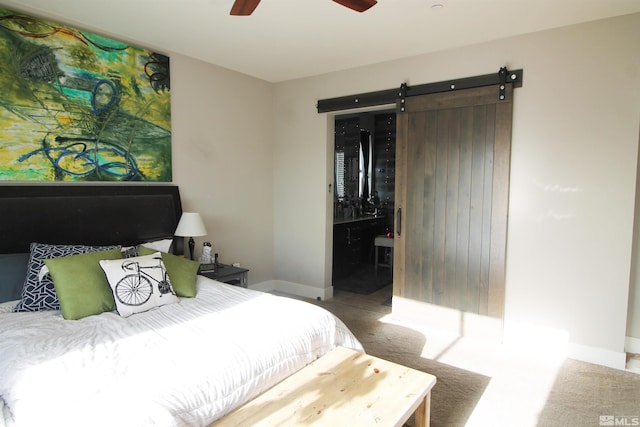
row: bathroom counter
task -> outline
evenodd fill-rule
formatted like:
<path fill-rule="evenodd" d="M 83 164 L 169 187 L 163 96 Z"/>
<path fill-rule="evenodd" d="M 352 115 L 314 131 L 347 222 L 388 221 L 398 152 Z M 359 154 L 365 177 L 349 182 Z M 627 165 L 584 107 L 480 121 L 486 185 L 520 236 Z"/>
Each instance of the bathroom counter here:
<path fill-rule="evenodd" d="M 379 216 L 371 215 L 363 215 L 365 216 L 361 216 L 354 218 L 348 218 L 334 217 L 333 222 L 334 225 L 345 224 L 357 222 L 362 221 L 369 221 L 374 220 L 383 219 L 386 217 L 383 215 L 377 215 Z"/>

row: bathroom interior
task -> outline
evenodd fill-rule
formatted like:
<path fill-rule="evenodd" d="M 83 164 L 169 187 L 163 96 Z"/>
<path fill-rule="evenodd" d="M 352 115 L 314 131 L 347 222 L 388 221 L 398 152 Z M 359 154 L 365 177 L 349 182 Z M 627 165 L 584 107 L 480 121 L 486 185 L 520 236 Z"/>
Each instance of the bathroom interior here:
<path fill-rule="evenodd" d="M 364 113 L 341 115 L 335 117 L 334 183 L 333 224 L 333 264 L 332 281 L 334 289 L 344 290 L 361 294 L 370 294 L 392 283 L 393 248 L 388 246 L 393 242 L 394 213 L 396 110 L 385 110 Z"/>

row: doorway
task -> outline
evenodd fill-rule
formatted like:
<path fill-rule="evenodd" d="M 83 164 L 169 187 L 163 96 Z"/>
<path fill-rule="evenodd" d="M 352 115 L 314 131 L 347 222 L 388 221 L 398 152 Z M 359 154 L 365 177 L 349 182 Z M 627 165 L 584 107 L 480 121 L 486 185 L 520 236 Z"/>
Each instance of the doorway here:
<path fill-rule="evenodd" d="M 390 268 L 375 269 L 376 262 L 374 244 L 376 236 L 393 235 L 395 193 L 395 166 L 396 110 L 383 110 L 341 115 L 335 116 L 334 163 L 333 225 L 333 259 L 332 282 L 334 289 L 344 290 L 361 294 L 369 294 L 392 283 L 393 279 Z M 390 264 L 390 250 L 379 251 L 378 257 L 379 265 Z"/>

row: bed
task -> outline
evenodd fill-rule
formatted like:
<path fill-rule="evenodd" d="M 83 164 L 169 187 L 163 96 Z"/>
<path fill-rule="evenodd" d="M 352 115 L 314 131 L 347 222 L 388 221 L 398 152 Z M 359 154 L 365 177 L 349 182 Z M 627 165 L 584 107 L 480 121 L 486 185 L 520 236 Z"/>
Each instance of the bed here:
<path fill-rule="evenodd" d="M 183 252 L 182 241 L 172 236 L 182 211 L 178 187 L 167 185 L 90 186 L 84 185 L 42 186 L 0 186 L 0 235 L 5 236 L 0 243 L 0 426 L 64 425 L 69 426 L 206 426 L 227 414 L 339 345 L 363 352 L 362 346 L 339 319 L 315 305 L 221 283 L 195 274 L 198 267 L 177 256 Z M 143 276 L 142 270 L 155 277 L 155 293 L 140 306 L 126 306 L 116 284 L 127 283 L 112 277 Z M 44 253 L 57 255 L 44 260 L 38 274 L 40 282 L 53 281 L 60 309 L 51 309 L 51 297 L 26 297 L 24 283 L 32 274 L 33 263 Z M 43 250 L 52 248 L 85 247 L 83 252 L 63 255 Z M 105 297 L 104 280 L 109 285 L 114 306 L 98 305 L 94 301 Z M 15 311 L 20 305 L 45 304 L 40 309 Z M 172 285 L 163 293 L 163 277 Z M 162 302 L 149 308 L 144 305 L 155 299 Z"/>

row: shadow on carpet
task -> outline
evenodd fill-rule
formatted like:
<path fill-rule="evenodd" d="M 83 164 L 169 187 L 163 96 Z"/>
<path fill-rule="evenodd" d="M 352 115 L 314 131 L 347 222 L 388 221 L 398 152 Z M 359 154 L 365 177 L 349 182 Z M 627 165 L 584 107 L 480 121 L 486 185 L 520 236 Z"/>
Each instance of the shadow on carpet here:
<path fill-rule="evenodd" d="M 374 265 L 365 264 L 361 264 L 357 270 L 351 275 L 333 282 L 333 287 L 337 289 L 365 295 L 370 294 L 389 285 L 393 282 L 392 274 L 388 268 L 379 268 L 378 273 L 376 275 Z"/>
<path fill-rule="evenodd" d="M 437 382 L 432 391 L 431 404 L 431 427 L 447 427 L 464 426 L 468 420 L 490 381 L 489 377 L 422 357 L 421 353 L 427 341 L 424 335 L 412 329 L 379 321 L 382 314 L 326 300 L 313 302 L 323 307 L 341 319 L 360 341 L 368 354 L 437 376 Z M 406 425 L 413 427 L 415 423 L 412 417 Z"/>

